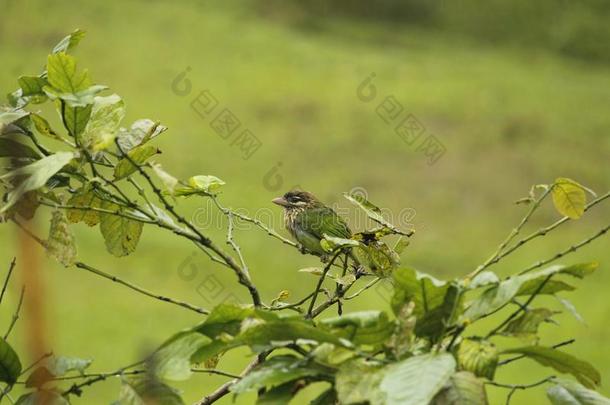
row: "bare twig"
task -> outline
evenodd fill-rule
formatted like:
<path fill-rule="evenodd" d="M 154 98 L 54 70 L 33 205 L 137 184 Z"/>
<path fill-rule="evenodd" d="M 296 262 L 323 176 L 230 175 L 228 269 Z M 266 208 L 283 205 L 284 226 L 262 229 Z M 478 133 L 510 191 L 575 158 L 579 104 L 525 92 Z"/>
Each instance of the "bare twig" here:
<path fill-rule="evenodd" d="M 505 248 L 519 233 L 523 227 L 528 221 L 544 199 L 546 198 L 551 191 L 553 186 L 548 186 L 545 190 L 532 204 L 530 208 L 526 214 L 515 228 L 513 228 L 507 237 L 499 246 L 493 254 L 482 264 L 475 269 L 468 277 L 473 278 L 488 267 L 498 262 L 501 258 L 502 252 Z"/>
<path fill-rule="evenodd" d="M 498 256 L 497 261 L 508 255 L 530 241 L 538 237 L 544 236 L 559 226 L 571 220 L 571 218 L 565 216 L 548 226 L 543 227 L 525 237 L 517 242 Z M 593 200 L 588 204 L 584 207 L 584 212 L 586 212 L 593 207 L 606 199 L 610 197 L 610 192 L 607 193 Z"/>
<path fill-rule="evenodd" d="M 16 259 L 14 256 L 10 264 L 2 289 L 0 293 L 0 303 L 1 303 L 4 297 L 7 287 L 16 264 Z"/>
<path fill-rule="evenodd" d="M 518 309 L 509 315 L 502 323 L 492 330 L 487 334 L 486 338 L 493 336 L 512 320 L 522 312 L 525 312 L 531 303 L 539 294 L 554 274 L 549 274 L 540 284 L 523 305 L 518 304 Z"/>
<path fill-rule="evenodd" d="M 338 249 L 337 251 L 324 268 L 322 274 L 319 279 L 313 294 L 307 313 L 306 318 L 311 318 L 312 317 L 315 304 L 317 297 L 327 273 L 330 269 L 335 260 L 338 258 L 343 251 L 342 249 Z"/>
<path fill-rule="evenodd" d="M 201 314 L 209 314 L 208 310 L 204 309 L 182 301 L 177 300 L 161 295 L 153 293 L 141 287 L 98 269 L 95 268 L 83 262 L 78 261 L 74 263 L 75 267 L 85 270 L 109 280 L 117 283 L 139 293 L 158 300 L 179 306 Z M 44 241 L 35 235 L 25 227 L 18 220 L 13 220 L 17 225 L 44 248 L 46 249 L 46 245 Z"/>
<path fill-rule="evenodd" d="M 506 400 L 506 405 L 509 405 L 512 397 L 517 390 L 523 390 L 536 387 L 542 385 L 551 381 L 556 376 L 550 376 L 538 381 L 533 383 L 527 384 L 507 384 L 499 383 L 492 381 L 486 381 L 485 384 L 495 386 L 497 387 L 510 389 L 509 393 Z"/>
<path fill-rule="evenodd" d="M 15 324 L 19 318 L 19 314 L 23 303 L 23 301 L 25 290 L 25 286 L 23 286 L 21 290 L 19 301 L 15 312 L 12 318 L 11 322 L 7 331 L 4 336 L 4 337 L 5 342 L 8 338 Z"/>
<path fill-rule="evenodd" d="M 521 275 L 529 272 L 537 268 L 541 267 L 562 257 L 570 253 L 572 253 L 596 239 L 604 235 L 610 228 L 610 224 L 602 228 L 592 236 L 562 251 L 557 253 L 551 257 L 545 260 L 539 261 L 530 266 L 519 273 Z"/>

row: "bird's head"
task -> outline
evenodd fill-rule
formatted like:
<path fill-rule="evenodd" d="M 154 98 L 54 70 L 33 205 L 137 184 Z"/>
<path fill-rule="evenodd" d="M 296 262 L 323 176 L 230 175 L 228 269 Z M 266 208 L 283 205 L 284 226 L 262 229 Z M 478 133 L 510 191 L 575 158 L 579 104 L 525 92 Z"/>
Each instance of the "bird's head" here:
<path fill-rule="evenodd" d="M 304 191 L 290 191 L 280 197 L 274 198 L 272 202 L 283 207 L 288 210 L 293 209 L 312 208 L 317 207 L 323 205 L 314 195 L 308 192 Z"/>

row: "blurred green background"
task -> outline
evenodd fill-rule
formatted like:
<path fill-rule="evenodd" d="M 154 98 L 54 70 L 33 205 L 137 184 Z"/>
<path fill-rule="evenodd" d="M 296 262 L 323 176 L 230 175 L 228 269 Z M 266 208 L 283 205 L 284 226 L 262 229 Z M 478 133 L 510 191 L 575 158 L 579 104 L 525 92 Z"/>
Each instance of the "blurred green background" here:
<path fill-rule="evenodd" d="M 164 154 L 157 160 L 177 178 L 210 173 L 226 181 L 222 202 L 252 215 L 262 211 L 280 229 L 281 211 L 269 203 L 271 198 L 298 184 L 327 202 L 348 208 L 340 193 L 361 186 L 372 201 L 396 214 L 406 207 L 416 211 L 412 222 L 417 232 L 402 261 L 439 278 L 463 275 L 485 260 L 521 217 L 525 208 L 512 203 L 527 194 L 531 185 L 552 182 L 557 176 L 571 177 L 602 193 L 610 188 L 610 114 L 610 32 L 608 3 L 602 0 L 570 2 L 556 0 L 526 1 L 339 1 L 115 1 L 0 0 L 0 95 L 16 89 L 19 74 L 38 74 L 52 45 L 76 27 L 89 31 L 76 52 L 81 67 L 89 67 L 95 81 L 108 85 L 127 101 L 126 125 L 139 118 L 159 120 L 170 128 L 157 142 Z M 78 270 L 64 269 L 38 251 L 44 267 L 46 325 L 52 350 L 61 354 L 95 359 L 89 371 L 112 371 L 135 360 L 176 331 L 200 321 L 196 314 L 131 293 L 123 287 Z M 119 260 L 106 253 L 98 231 L 77 225 L 80 259 L 145 287 L 208 308 L 233 294 L 244 298 L 231 273 L 210 262 L 185 241 L 146 227 L 137 253 Z M 567 294 L 587 321 L 584 326 L 565 313 L 559 316 L 560 325 L 543 325 L 543 343 L 552 344 L 573 336 L 577 342 L 564 350 L 593 362 L 606 381 L 601 390 L 609 396 L 610 362 L 609 244 L 606 237 L 561 261 L 600 260 L 602 267 L 575 292 Z M 316 258 L 303 255 L 256 230 L 237 232 L 253 275 L 267 302 L 286 288 L 294 300 L 313 288 L 316 279 L 296 269 L 316 265 Z M 588 212 L 583 220 L 570 222 L 494 268 L 505 276 L 584 238 L 608 222 L 610 211 L 607 202 Z M 189 107 L 193 97 L 207 88 L 223 108 L 229 108 L 263 144 L 250 159 L 244 160 L 238 147 L 217 135 L 210 127 L 211 118 L 202 118 Z M 376 114 L 376 106 L 390 94 L 446 147 L 446 153 L 433 166 L 417 148 L 408 145 Z M 525 360 L 501 368 L 497 380 L 508 384 L 530 382 L 553 373 Z M 209 206 L 190 200 L 179 207 L 222 243 L 224 236 Z M 200 375 L 176 385 L 190 404 L 227 379 Z M 91 387 L 73 404 L 106 404 L 118 397 L 118 378 Z M 15 248 L 16 227 L 7 224 L 0 227 L 1 263 L 8 265 Z M 368 104 L 357 98 L 357 86 L 374 71 L 378 95 Z M 1 322 L 6 325 L 16 303 L 19 281 L 26 269 L 19 267 L 8 301 L 2 305 Z M 218 368 L 237 373 L 247 361 L 248 351 L 239 351 L 222 359 Z M 372 293 L 347 305 L 347 310 L 387 306 L 380 294 Z M 172 92 L 172 80 L 187 68 L 193 91 L 186 97 Z M 559 218 L 549 201 L 528 227 L 528 232 Z M 512 403 L 545 403 L 543 388 L 516 393 Z M 19 323 L 11 340 L 27 357 L 25 323 Z M 294 399 L 295 404 L 306 403 L 320 387 L 311 387 Z M 504 403 L 506 390 L 490 389 L 491 403 Z M 523 344 L 515 339 L 497 339 L 502 348 Z M 33 226 L 44 235 L 47 223 L 41 216 Z M 185 268 L 196 272 L 191 281 L 179 275 Z M 252 403 L 253 396 L 243 396 L 236 403 Z"/>

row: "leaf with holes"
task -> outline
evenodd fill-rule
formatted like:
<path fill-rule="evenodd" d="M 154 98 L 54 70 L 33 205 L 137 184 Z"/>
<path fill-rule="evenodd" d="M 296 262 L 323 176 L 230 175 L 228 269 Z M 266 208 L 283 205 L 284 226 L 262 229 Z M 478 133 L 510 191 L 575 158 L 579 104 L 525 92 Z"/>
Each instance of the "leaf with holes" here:
<path fill-rule="evenodd" d="M 79 207 L 77 208 L 68 209 L 66 213 L 68 220 L 73 223 L 84 222 L 89 226 L 96 226 L 100 221 L 100 213 L 89 208 L 101 208 L 102 204 L 102 200 L 96 195 L 92 188 L 88 186 L 85 186 L 79 190 L 68 200 L 67 205 L 73 207 Z"/>
<path fill-rule="evenodd" d="M 120 215 L 129 212 L 123 208 L 113 203 L 103 202 L 102 208 L 110 211 L 117 212 L 118 215 L 106 213 L 100 213 L 100 229 L 105 241 L 106 246 L 108 251 L 115 256 L 119 257 L 127 255 L 133 252 L 136 248 L 142 232 L 143 227 L 143 223 Z"/>

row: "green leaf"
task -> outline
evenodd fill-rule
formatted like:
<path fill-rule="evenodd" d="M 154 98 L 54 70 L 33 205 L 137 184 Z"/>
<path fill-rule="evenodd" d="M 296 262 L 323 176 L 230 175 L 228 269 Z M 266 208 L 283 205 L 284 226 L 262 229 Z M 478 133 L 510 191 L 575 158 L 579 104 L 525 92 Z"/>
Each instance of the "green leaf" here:
<path fill-rule="evenodd" d="M 191 377 L 192 373 L 191 368 L 192 363 L 191 358 L 195 352 L 205 345 L 211 343 L 212 340 L 203 334 L 195 332 L 181 332 L 174 336 L 165 343 L 156 351 L 151 360 L 154 365 L 155 375 L 161 379 L 177 381 L 185 380 Z"/>
<path fill-rule="evenodd" d="M 78 45 L 87 32 L 77 29 L 65 37 L 53 48 L 52 53 L 68 52 Z"/>
<path fill-rule="evenodd" d="M 48 254 L 53 257 L 64 266 L 67 267 L 73 265 L 76 260 L 77 255 L 77 251 L 75 242 L 75 238 L 69 227 L 69 223 L 63 211 L 55 210 L 52 215 L 49 233 L 49 236 L 46 242 L 46 246 Z"/>
<path fill-rule="evenodd" d="M 159 381 L 146 377 L 141 378 L 132 378 L 124 380 L 121 389 L 119 399 L 119 404 L 124 405 L 146 405 L 150 404 L 159 405 L 184 405 L 183 401 L 175 390 L 169 386 Z"/>
<path fill-rule="evenodd" d="M 338 402 L 337 392 L 333 388 L 329 388 L 323 392 L 311 401 L 309 405 L 336 405 Z M 284 405 L 287 403 L 285 402 L 281 403 L 276 404 L 278 405 Z"/>
<path fill-rule="evenodd" d="M 128 156 L 135 164 L 140 165 L 144 163 L 149 158 L 160 152 L 155 146 L 149 145 L 144 145 L 135 148 L 128 152 Z M 123 157 L 115 167 L 114 174 L 115 179 L 122 179 L 136 172 L 137 168 L 127 157 Z"/>
<path fill-rule="evenodd" d="M 78 139 L 85 129 L 91 114 L 93 106 L 91 104 L 83 107 L 71 107 L 62 102 L 57 102 L 58 105 L 63 124 L 70 135 L 76 139 Z"/>
<path fill-rule="evenodd" d="M 106 97 L 95 97 L 90 117 L 84 133 L 85 142 L 91 150 L 95 152 L 106 149 L 113 144 L 121 123 L 125 115 L 125 105 L 122 99 L 118 95 L 114 94 Z"/>
<path fill-rule="evenodd" d="M 0 137 L 0 158 L 8 157 L 13 158 L 39 159 L 41 155 L 30 147 L 16 140 L 10 138 L 4 137 Z"/>
<path fill-rule="evenodd" d="M 192 177 L 188 179 L 188 184 L 191 188 L 197 192 L 202 192 L 210 194 L 216 194 L 221 187 L 226 184 L 224 181 L 214 176 L 208 175 L 198 175 Z"/>
<path fill-rule="evenodd" d="M 47 97 L 43 89 L 48 83 L 46 79 L 42 77 L 38 76 L 21 76 L 18 80 L 21 92 L 20 97 L 26 98 L 27 101 L 37 104 L 41 103 L 47 100 Z"/>
<path fill-rule="evenodd" d="M 360 245 L 359 242 L 352 239 L 341 238 L 332 236 L 327 234 L 323 234 L 323 238 L 320 242 L 321 246 L 328 252 L 335 251 L 337 249 L 347 247 L 356 247 Z"/>
<path fill-rule="evenodd" d="M 47 69 L 48 81 L 51 87 L 61 93 L 71 94 L 74 95 L 87 89 L 92 85 L 87 71 L 77 72 L 76 61 L 74 57 L 63 52 L 58 52 L 48 56 L 47 61 Z"/>
<path fill-rule="evenodd" d="M 246 392 L 280 385 L 304 377 L 314 377 L 320 375 L 329 375 L 329 372 L 318 366 L 310 366 L 303 362 L 303 360 L 291 355 L 274 356 L 258 366 L 235 384 L 231 386 L 230 391 L 236 394 L 240 394 Z"/>
<path fill-rule="evenodd" d="M 50 391 L 38 391 L 22 395 L 15 404 L 18 405 L 38 405 L 42 404 L 47 405 L 69 405 L 69 403 L 63 396 L 56 392 Z"/>
<path fill-rule="evenodd" d="M 551 293 L 555 292 L 559 289 L 570 289 L 563 284 L 551 283 L 550 287 L 546 288 L 547 284 L 552 281 L 549 277 L 563 274 L 572 276 L 578 278 L 582 278 L 594 272 L 598 266 L 598 262 L 592 262 L 588 263 L 581 263 L 573 265 L 554 265 L 544 269 L 517 276 L 504 280 L 498 284 L 485 290 L 482 294 L 470 303 L 462 318 L 463 321 L 469 320 L 470 321 L 476 320 L 501 308 L 512 300 L 516 295 L 532 294 L 543 286 L 539 293 Z"/>
<path fill-rule="evenodd" d="M 586 194 L 584 188 L 576 182 L 568 178 L 557 178 L 552 186 L 552 197 L 555 207 L 559 213 L 572 219 L 578 219 L 583 215 L 586 204 Z"/>
<path fill-rule="evenodd" d="M 553 315 L 558 313 L 557 311 L 553 311 L 545 308 L 538 308 L 534 309 L 529 309 L 520 316 L 508 323 L 500 333 L 507 336 L 527 337 L 532 336 L 537 334 L 539 325 L 544 322 L 548 321 Z"/>
<path fill-rule="evenodd" d="M 62 92 L 52 87 L 48 86 L 44 87 L 45 94 L 52 100 L 60 100 L 68 107 L 86 107 L 93 104 L 96 96 L 98 94 L 102 91 L 107 89 L 107 86 L 101 85 L 93 85 L 75 93 L 67 92 Z"/>
<path fill-rule="evenodd" d="M 416 335 L 430 337 L 434 340 L 438 339 L 445 328 L 459 316 L 462 310 L 461 293 L 457 285 L 438 280 L 428 275 L 420 273 L 410 268 L 401 268 L 393 271 L 394 285 L 394 293 L 391 304 L 395 314 L 399 314 L 402 307 L 412 301 L 415 306 L 413 312 L 417 319 L 415 331 Z"/>
<path fill-rule="evenodd" d="M 431 403 L 431 405 L 487 405 L 488 401 L 484 383 L 482 379 L 478 378 L 473 374 L 469 372 L 461 371 L 452 375 L 447 386 L 443 390 L 438 393 Z"/>
<path fill-rule="evenodd" d="M 68 200 L 67 205 L 69 206 L 87 208 L 101 208 L 102 204 L 102 201 L 89 186 L 85 186 L 80 189 Z M 67 219 L 73 223 L 84 222 L 89 226 L 96 226 L 100 221 L 100 213 L 97 211 L 89 209 L 69 209 L 66 211 Z"/>
<path fill-rule="evenodd" d="M 158 136 L 168 129 L 159 123 L 148 119 L 141 119 L 134 122 L 131 126 L 129 130 L 122 128 L 120 130 L 117 137 L 117 141 L 122 151 L 127 152 L 136 147 L 143 144 L 152 139 Z"/>
<path fill-rule="evenodd" d="M 119 257 L 127 255 L 133 252 L 136 248 L 142 232 L 143 227 L 143 223 L 118 215 L 106 213 L 100 213 L 100 229 L 105 241 L 106 246 L 108 251 L 115 256 Z M 102 208 L 119 213 L 124 213 L 128 211 L 115 204 L 103 201 Z"/>
<path fill-rule="evenodd" d="M 256 402 L 256 405 L 285 405 L 289 403 L 291 399 L 295 396 L 296 392 L 301 388 L 299 381 L 290 381 L 266 391 L 259 395 Z"/>
<path fill-rule="evenodd" d="M 383 373 L 384 369 L 378 366 L 370 365 L 358 360 L 354 360 L 341 366 L 336 375 L 335 383 L 335 387 L 340 404 L 360 404 L 368 402 L 372 405 L 380 405 L 385 404 L 385 394 L 378 389 L 384 376 Z"/>
<path fill-rule="evenodd" d="M 580 360 L 569 354 L 552 348 L 541 346 L 526 346 L 502 351 L 502 354 L 522 354 L 544 366 L 552 367 L 556 370 L 563 373 L 568 373 L 572 375 L 585 386 L 589 388 L 594 388 L 601 383 L 601 377 L 599 372 L 591 365 L 587 362 Z"/>
<path fill-rule="evenodd" d="M 546 277 L 542 277 L 538 279 L 529 280 L 522 284 L 517 293 L 516 296 L 522 296 L 531 295 L 538 291 L 538 294 L 545 295 L 549 295 L 554 294 L 558 292 L 565 291 L 572 291 L 577 288 L 573 286 L 560 280 L 548 280 L 545 282 Z M 544 281 L 544 284 L 540 290 L 540 286 Z"/>
<path fill-rule="evenodd" d="M 241 332 L 236 339 L 236 342 L 242 343 L 248 345 L 257 351 L 269 348 L 276 344 L 295 342 L 301 339 L 311 340 L 320 343 L 326 342 L 341 346 L 345 346 L 352 347 L 349 342 L 319 328 L 317 328 L 311 323 L 307 321 L 299 319 L 283 318 L 278 319 L 260 320 L 242 326 Z"/>
<path fill-rule="evenodd" d="M 13 385 L 17 380 L 21 372 L 22 367 L 18 356 L 11 346 L 3 339 L 0 339 L 0 381 L 5 382 L 10 385 Z"/>
<path fill-rule="evenodd" d="M 474 289 L 490 285 L 491 284 L 500 284 L 500 279 L 494 272 L 490 271 L 483 271 L 473 278 L 468 285 L 468 289 Z"/>
<path fill-rule="evenodd" d="M 460 370 L 468 371 L 479 377 L 484 377 L 490 380 L 493 380 L 499 359 L 498 352 L 494 344 L 486 340 L 464 339 L 460 344 L 457 351 L 458 366 Z"/>
<path fill-rule="evenodd" d="M 378 345 L 383 344 L 392 334 L 394 330 L 394 323 L 389 321 L 386 313 L 381 311 L 362 311 L 325 319 L 320 322 L 320 325 L 332 333 L 346 339 L 351 341 L 355 344 Z"/>
<path fill-rule="evenodd" d="M 440 354 L 426 354 L 411 357 L 398 363 L 387 366 L 384 372 L 384 376 L 380 384 L 380 390 L 386 394 L 386 405 L 415 405 L 428 404 L 443 387 L 454 372 L 456 364 L 453 355 L 446 353 Z"/>
<path fill-rule="evenodd" d="M 254 309 L 250 306 L 230 304 L 221 304 L 213 308 L 211 312 L 203 323 L 192 329 L 211 338 L 215 338 L 222 333 L 226 333 L 234 336 L 239 333 L 241 322 L 245 319 L 254 315 Z"/>
<path fill-rule="evenodd" d="M 395 233 L 406 236 L 410 236 L 412 232 L 406 232 L 401 231 L 383 217 L 381 209 L 368 201 L 367 199 L 359 195 L 351 195 L 347 193 L 344 193 L 344 197 L 353 204 L 362 209 L 370 219 L 379 224 L 390 229 Z"/>
<path fill-rule="evenodd" d="M 555 385 L 547 389 L 547 396 L 553 405 L 610 405 L 610 400 L 597 392 L 586 388 L 586 387 L 573 381 L 562 379 L 553 379 Z"/>
<path fill-rule="evenodd" d="M 0 176 L 0 180 L 4 180 L 24 176 L 25 178 L 19 182 L 17 186 L 8 193 L 7 203 L 1 208 L 0 213 L 5 212 L 18 201 L 21 196 L 29 191 L 36 190 L 44 186 L 49 179 L 59 171 L 74 158 L 73 152 L 58 152 L 54 154 L 43 158 L 33 163 L 19 168 Z"/>

